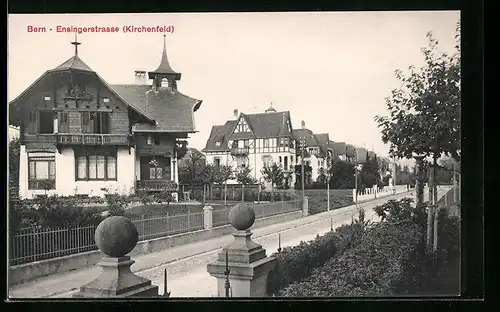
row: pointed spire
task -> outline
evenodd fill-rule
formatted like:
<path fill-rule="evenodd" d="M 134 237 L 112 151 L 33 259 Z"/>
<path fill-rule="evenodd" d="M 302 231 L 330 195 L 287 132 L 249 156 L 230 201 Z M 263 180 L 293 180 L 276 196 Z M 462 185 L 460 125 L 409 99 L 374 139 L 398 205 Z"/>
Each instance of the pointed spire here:
<path fill-rule="evenodd" d="M 72 42 L 70 43 L 75 46 L 75 56 L 78 56 L 78 45 L 82 44 L 79 41 L 78 43 L 77 36 L 78 32 L 76 30 L 75 32 L 75 40 Z"/>
<path fill-rule="evenodd" d="M 267 113 L 268 112 L 275 112 L 277 111 L 273 108 L 272 104 L 272 100 L 270 103 L 270 107 L 268 109 L 267 108 L 265 112 Z"/>
<path fill-rule="evenodd" d="M 166 46 L 166 34 L 163 34 L 164 39 L 164 43 L 162 55 L 160 63 L 158 67 L 155 71 L 151 72 L 149 72 L 149 78 L 153 80 L 155 76 L 163 75 L 164 76 L 172 76 L 176 80 L 180 80 L 180 78 L 181 74 L 174 71 L 171 67 L 168 60 Z"/>

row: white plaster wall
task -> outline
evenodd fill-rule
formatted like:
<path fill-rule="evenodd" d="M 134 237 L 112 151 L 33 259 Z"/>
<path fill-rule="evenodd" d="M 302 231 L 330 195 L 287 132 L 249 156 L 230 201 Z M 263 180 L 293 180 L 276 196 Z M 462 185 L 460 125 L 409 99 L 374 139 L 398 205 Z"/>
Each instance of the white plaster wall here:
<path fill-rule="evenodd" d="M 52 195 L 69 196 L 77 194 L 85 194 L 91 196 L 99 196 L 103 197 L 106 193 L 117 193 L 125 195 L 134 190 L 136 166 L 134 147 L 130 149 L 130 156 L 128 147 L 118 149 L 117 154 L 117 181 L 76 181 L 75 176 L 75 158 L 73 149 L 69 148 L 62 149 L 60 153 L 55 152 L 56 176 L 56 189 L 47 192 L 48 195 Z M 27 159 L 27 155 L 23 145 L 21 148 L 21 155 L 20 178 L 22 173 L 24 177 L 20 181 L 20 195 L 23 198 L 31 198 L 37 195 L 41 195 L 46 194 L 45 190 L 28 190 Z M 108 191 L 102 190 L 107 189 Z"/>
<path fill-rule="evenodd" d="M 29 198 L 31 197 L 28 191 L 28 160 L 25 145 L 21 145 L 20 148 L 20 157 L 19 178 L 19 194 L 20 198 Z"/>

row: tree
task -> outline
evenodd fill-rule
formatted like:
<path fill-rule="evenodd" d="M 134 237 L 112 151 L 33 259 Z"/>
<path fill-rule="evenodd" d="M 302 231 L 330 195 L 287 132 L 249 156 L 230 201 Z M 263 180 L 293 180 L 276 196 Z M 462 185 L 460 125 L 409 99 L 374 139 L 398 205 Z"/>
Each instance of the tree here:
<path fill-rule="evenodd" d="M 401 70 L 395 70 L 396 77 L 402 84 L 400 88 L 392 90 L 391 95 L 385 100 L 390 116 L 376 116 L 375 119 L 381 129 L 383 143 L 390 143 L 390 155 L 402 158 L 412 158 L 414 153 L 431 157 L 433 169 L 437 167 L 437 160 L 442 154 L 449 155 L 459 162 L 460 158 L 460 52 L 460 27 L 458 22 L 456 30 L 456 52 L 452 55 L 438 52 L 438 42 L 429 31 L 427 35 L 429 42 L 428 46 L 422 49 L 425 61 L 425 65 L 418 70 L 413 66 L 409 66 L 409 74 L 405 75 Z"/>
<path fill-rule="evenodd" d="M 209 194 L 209 198 L 211 201 L 212 197 L 212 186 L 216 183 L 217 179 L 218 169 L 214 164 L 206 164 L 204 168 L 201 180 L 204 186 L 204 194 L 203 199 L 205 202 L 205 190 L 208 186 Z"/>
<path fill-rule="evenodd" d="M 232 167 L 228 165 L 218 165 L 220 166 L 216 166 L 215 181 L 215 182 L 222 190 L 222 186 L 226 184 L 228 180 L 233 179 L 234 177 L 234 171 Z M 223 192 L 226 192 L 225 188 Z"/>
<path fill-rule="evenodd" d="M 354 181 L 355 175 L 355 171 L 354 164 L 350 162 L 346 161 L 334 161 L 330 169 L 330 189 L 353 189 L 355 185 Z"/>
<path fill-rule="evenodd" d="M 205 161 L 202 154 L 192 152 L 187 154 L 183 161 L 182 166 L 180 163 L 179 174 L 179 182 L 185 184 L 189 184 L 191 187 L 191 192 L 193 192 L 195 185 L 203 183 L 203 176 L 205 165 Z"/>
<path fill-rule="evenodd" d="M 9 150 L 9 171 L 8 175 L 9 179 L 9 192 L 10 196 L 18 197 L 19 185 L 19 177 L 20 155 L 20 142 L 19 138 L 15 138 L 10 141 L 8 146 Z"/>
<path fill-rule="evenodd" d="M 363 164 L 362 168 L 359 175 L 360 179 L 361 185 L 358 185 L 358 187 L 365 187 L 370 188 L 374 186 L 374 185 L 378 185 L 378 183 L 380 180 L 379 168 L 378 163 L 375 157 L 370 157 L 372 158 L 368 158 L 365 164 Z"/>
<path fill-rule="evenodd" d="M 238 183 L 245 185 L 249 184 L 256 183 L 256 180 L 250 175 L 252 170 L 250 167 L 246 166 L 244 167 L 243 167 L 235 173 L 235 176 Z"/>
<path fill-rule="evenodd" d="M 252 171 L 250 167 L 246 166 L 245 166 L 238 170 L 237 171 L 235 175 L 238 182 L 239 183 L 243 185 L 242 192 L 242 201 L 244 201 L 244 194 L 245 190 L 244 186 L 250 184 L 257 183 L 257 181 L 250 175 Z"/>
<path fill-rule="evenodd" d="M 275 163 L 271 164 L 273 165 L 265 165 L 261 172 L 265 181 L 271 183 L 271 192 L 272 200 L 274 200 L 274 192 L 275 186 L 278 187 L 283 184 L 284 175 L 282 170 L 280 166 L 279 166 Z"/>

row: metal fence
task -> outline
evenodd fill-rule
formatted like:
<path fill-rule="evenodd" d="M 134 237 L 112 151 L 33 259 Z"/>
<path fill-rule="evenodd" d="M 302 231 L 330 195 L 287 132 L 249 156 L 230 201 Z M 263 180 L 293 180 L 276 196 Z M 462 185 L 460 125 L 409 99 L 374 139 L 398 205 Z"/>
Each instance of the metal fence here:
<path fill-rule="evenodd" d="M 54 258 L 89 251 L 98 250 L 94 240 L 96 225 L 80 227 L 54 228 L 47 228 L 31 227 L 18 230 L 16 234 L 10 237 L 9 256 L 10 261 L 9 265 L 15 265 Z M 152 217 L 146 216 L 138 218 L 132 219 L 139 233 L 139 241 L 194 231 L 204 229 L 203 212 L 198 212 L 179 215 L 168 215 Z"/>
<path fill-rule="evenodd" d="M 36 227 L 24 228 L 17 231 L 16 235 L 10 237 L 9 255 L 10 261 L 10 265 L 14 265 L 49 259 L 98 249 L 94 240 L 96 226 L 91 225 L 89 226 L 70 228 L 42 228 Z"/>
<path fill-rule="evenodd" d="M 151 239 L 166 236 L 189 232 L 204 229 L 204 216 L 203 212 L 198 212 L 196 213 L 191 213 L 179 215 L 167 215 L 159 217 L 152 217 L 144 216 L 132 220 L 138 230 L 139 236 L 139 241 Z"/>
<path fill-rule="evenodd" d="M 10 265 L 15 265 L 65 256 L 98 249 L 94 241 L 96 225 L 90 225 L 82 227 L 50 228 L 31 227 L 18 230 L 16 234 L 10 237 L 9 252 Z M 140 241 L 199 230 L 204 229 L 204 212 L 198 212 L 177 215 L 149 216 L 145 215 L 141 217 L 131 219 L 138 231 Z M 256 218 L 260 218 L 301 210 L 300 200 L 269 203 L 255 204 L 248 204 L 254 209 Z M 231 206 L 213 210 L 213 227 L 229 224 L 228 217 Z"/>
<path fill-rule="evenodd" d="M 256 219 L 261 218 L 267 217 L 275 215 L 287 213 L 299 210 L 301 210 L 301 200 L 296 200 L 292 201 L 284 201 L 268 203 L 247 203 L 247 205 L 254 209 Z M 213 226 L 216 227 L 225 225 L 229 224 L 228 216 L 230 211 L 231 207 L 228 207 L 212 211 L 212 216 Z"/>

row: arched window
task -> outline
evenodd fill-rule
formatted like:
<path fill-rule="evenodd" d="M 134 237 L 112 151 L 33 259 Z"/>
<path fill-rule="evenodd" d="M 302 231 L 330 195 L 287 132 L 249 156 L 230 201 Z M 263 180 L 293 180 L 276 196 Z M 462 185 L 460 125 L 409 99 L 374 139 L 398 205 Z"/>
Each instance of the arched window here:
<path fill-rule="evenodd" d="M 169 83 L 167 79 L 165 78 L 164 77 L 161 81 L 161 86 L 162 88 L 166 88 L 169 87 Z"/>

